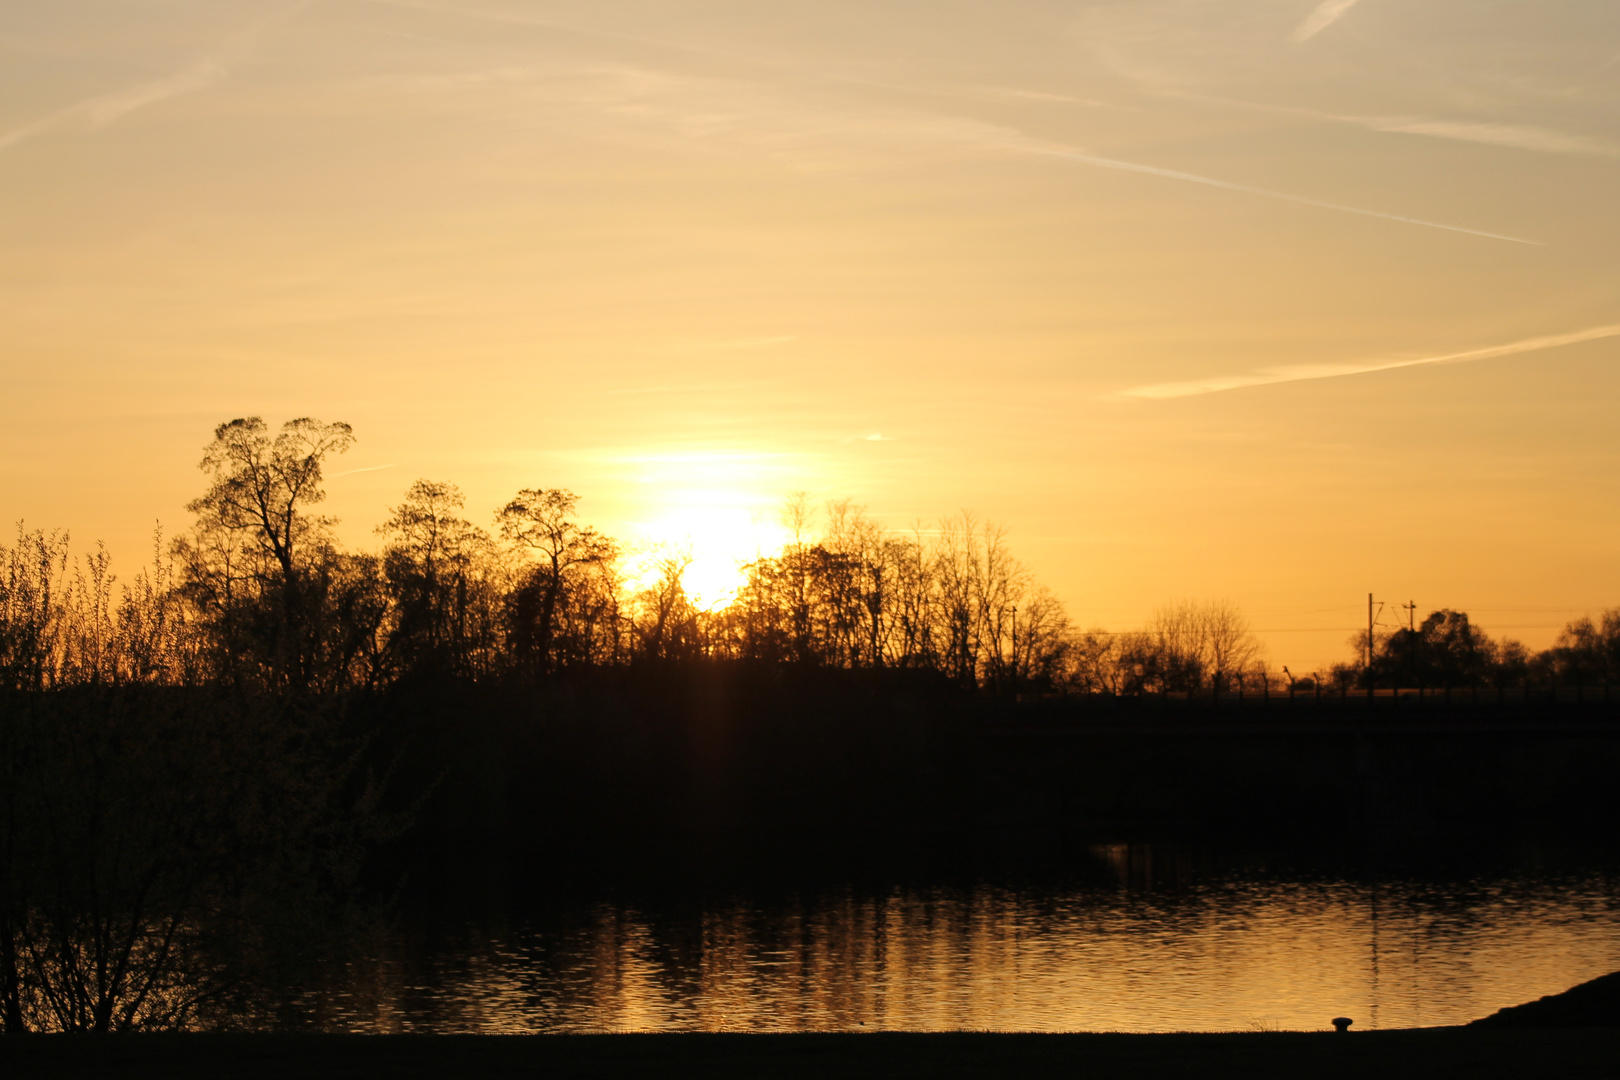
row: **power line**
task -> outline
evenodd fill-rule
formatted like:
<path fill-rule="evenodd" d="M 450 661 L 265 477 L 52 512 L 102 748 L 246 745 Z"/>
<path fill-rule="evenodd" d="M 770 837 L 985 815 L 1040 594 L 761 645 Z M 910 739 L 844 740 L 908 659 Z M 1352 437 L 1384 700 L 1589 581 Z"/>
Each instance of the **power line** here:
<path fill-rule="evenodd" d="M 1330 627 L 1260 628 L 1251 628 L 1248 632 L 1255 634 L 1305 633 L 1358 633 L 1364 631 L 1364 627 L 1328 626 Z M 1515 630 L 1561 630 L 1566 628 L 1567 624 L 1508 625 L 1501 625 L 1477 628 L 1484 631 Z M 1118 636 L 1141 633 L 1152 633 L 1152 630 L 1115 630 L 1087 629 L 1080 632 L 1097 636 Z M 1399 625 L 1395 624 L 1381 623 L 1380 626 Z"/>

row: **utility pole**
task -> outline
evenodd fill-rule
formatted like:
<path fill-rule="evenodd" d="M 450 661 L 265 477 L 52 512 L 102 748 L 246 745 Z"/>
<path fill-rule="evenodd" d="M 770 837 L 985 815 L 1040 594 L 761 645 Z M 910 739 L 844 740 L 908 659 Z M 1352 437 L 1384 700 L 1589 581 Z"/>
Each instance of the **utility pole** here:
<path fill-rule="evenodd" d="M 1018 690 L 1019 674 L 1017 626 L 1017 607 L 1015 604 L 1012 608 L 1012 666 L 1013 670 L 1012 677 L 1013 692 L 1016 700 Z"/>
<path fill-rule="evenodd" d="M 1368 634 L 1366 652 L 1367 693 L 1369 703 L 1373 698 L 1373 675 L 1372 670 L 1373 662 L 1374 622 L 1374 595 L 1369 591 L 1368 600 Z"/>
<path fill-rule="evenodd" d="M 1415 611 L 1416 607 L 1415 600 L 1409 600 L 1409 602 L 1401 606 L 1409 612 L 1408 662 L 1408 677 L 1409 687 L 1415 676 Z M 1420 701 L 1421 699 L 1421 686 L 1420 688 Z"/>

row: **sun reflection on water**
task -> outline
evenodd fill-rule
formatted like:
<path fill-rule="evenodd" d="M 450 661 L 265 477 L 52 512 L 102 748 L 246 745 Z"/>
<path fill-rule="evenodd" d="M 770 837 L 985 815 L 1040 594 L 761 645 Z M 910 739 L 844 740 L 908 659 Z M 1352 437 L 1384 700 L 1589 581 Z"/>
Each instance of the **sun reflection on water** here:
<path fill-rule="evenodd" d="M 317 1009 L 323 1024 L 355 1030 L 508 1032 L 662 1030 L 1225 1030 L 1318 1029 L 1333 1015 L 1351 1015 L 1359 1028 L 1429 1026 L 1464 1022 L 1620 968 L 1620 894 L 1600 875 L 1565 882 L 1486 881 L 1438 886 L 1416 882 L 1225 882 L 1159 894 L 1120 888 L 1036 891 L 991 887 L 903 890 L 870 897 L 846 890 L 766 901 L 736 899 L 655 912 L 604 903 L 488 936 L 467 933 L 375 962 Z"/>

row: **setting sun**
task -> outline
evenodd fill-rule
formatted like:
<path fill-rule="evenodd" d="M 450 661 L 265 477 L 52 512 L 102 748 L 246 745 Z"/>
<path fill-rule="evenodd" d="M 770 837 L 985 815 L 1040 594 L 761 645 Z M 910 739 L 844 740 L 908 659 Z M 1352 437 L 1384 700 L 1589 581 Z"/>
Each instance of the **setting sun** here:
<path fill-rule="evenodd" d="M 659 573 L 659 566 L 667 557 L 690 558 L 682 577 L 683 588 L 698 608 L 710 610 L 727 605 L 744 582 L 743 566 L 761 557 L 777 554 L 786 539 L 786 531 L 774 521 L 771 509 L 726 504 L 736 496 L 729 492 L 716 492 L 714 505 L 678 509 L 644 524 L 641 542 L 629 558 L 629 577 L 634 584 L 648 583 Z"/>
<path fill-rule="evenodd" d="M 627 574 L 633 585 L 651 584 L 665 558 L 690 559 L 681 578 L 684 590 L 700 609 L 724 607 L 744 582 L 743 565 L 778 552 L 789 536 L 780 522 L 782 468 L 766 456 L 733 451 L 684 451 L 626 456 L 624 463 L 633 466 L 645 515 L 631 521 Z"/>

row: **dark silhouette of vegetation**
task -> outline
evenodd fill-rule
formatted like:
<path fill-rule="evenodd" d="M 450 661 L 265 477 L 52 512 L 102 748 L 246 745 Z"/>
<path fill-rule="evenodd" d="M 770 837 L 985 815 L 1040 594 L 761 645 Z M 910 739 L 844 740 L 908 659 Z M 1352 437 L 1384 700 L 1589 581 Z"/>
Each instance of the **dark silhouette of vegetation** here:
<path fill-rule="evenodd" d="M 212 477 L 208 490 L 187 507 L 197 517 L 191 533 L 175 546 L 184 566 L 184 590 L 203 619 L 216 623 L 213 644 L 225 651 L 217 660 L 227 678 L 240 678 L 250 670 L 258 677 L 294 690 L 322 684 L 355 661 L 380 606 L 366 603 L 368 567 L 346 566 L 329 538 L 332 521 L 309 511 L 324 499 L 321 468 L 327 455 L 345 453 L 355 439 L 347 423 L 324 424 L 307 418 L 288 421 L 273 439 L 261 419 L 254 417 L 220 424 L 199 466 Z"/>
<path fill-rule="evenodd" d="M 1006 696 L 1272 693 L 1300 685 L 1267 665 L 1242 613 L 1227 601 L 1166 604 L 1138 631 L 1081 630 L 1009 550 L 1004 529 L 965 513 L 904 532 L 885 529 L 849 501 L 832 501 L 818 513 L 802 495 L 790 498 L 782 516 L 790 538 L 781 550 L 742 567 L 740 588 L 724 606 L 701 608 L 684 586 L 691 553 L 670 552 L 642 561 L 579 517 L 579 496 L 563 488 L 524 488 L 491 515 L 487 532 L 468 516 L 463 495 L 453 484 L 418 479 L 379 527 L 381 552 L 349 552 L 336 544 L 331 519 L 318 515 L 324 463 L 355 442 L 348 424 L 293 419 L 274 434 L 259 417 L 220 424 L 200 463 L 210 484 L 191 505 L 193 525 L 120 592 L 103 548 L 74 562 L 64 534 L 19 533 L 0 598 L 0 677 L 15 688 L 119 682 L 165 685 L 227 685 L 264 692 L 333 694 L 423 680 L 543 679 L 651 663 L 732 661 L 849 669 L 928 671 L 966 690 Z M 1535 656 L 1514 640 L 1492 640 L 1463 613 L 1442 608 L 1414 628 L 1377 632 L 1368 668 L 1365 632 L 1352 642 L 1362 660 L 1334 667 L 1321 682 L 1331 691 L 1376 687 L 1469 688 L 1612 680 L 1620 670 L 1620 609 L 1571 623 L 1553 648 Z"/>
<path fill-rule="evenodd" d="M 0 1027 L 9 1032 L 49 1029 L 89 1033 L 179 1028 L 227 1019 L 247 1006 L 260 977 L 317 937 L 355 881 L 366 845 L 387 832 L 376 806 L 379 789 L 354 776 L 349 764 L 357 742 L 333 712 L 212 691 L 173 692 L 142 687 L 74 687 L 47 694 L 5 693 L 0 714 Z"/>
<path fill-rule="evenodd" d="M 897 533 L 845 500 L 816 509 L 801 495 L 786 503 L 787 544 L 741 568 L 737 592 L 724 606 L 699 606 L 684 585 L 692 554 L 673 550 L 643 561 L 581 519 L 578 496 L 564 488 L 523 488 L 479 526 L 454 484 L 418 479 L 378 526 L 379 552 L 344 551 L 320 507 L 324 465 L 355 442 L 349 425 L 297 418 L 273 433 L 259 417 L 219 425 L 200 462 L 208 479 L 190 527 L 124 583 L 103 547 L 75 559 L 65 534 L 23 530 L 0 553 L 0 1016 L 6 1031 L 181 1028 L 242 1014 L 253 975 L 354 897 L 365 867 L 410 812 L 421 809 L 412 851 L 388 848 L 390 873 L 477 859 L 544 868 L 579 859 L 686 857 L 701 849 L 793 853 L 874 843 L 887 852 L 962 844 L 986 804 L 1059 818 L 1160 804 L 1200 814 L 1223 801 L 1260 819 L 1267 799 L 1360 807 L 1364 784 L 1330 745 L 1249 748 L 1226 762 L 1207 741 L 1182 773 L 1158 760 L 1162 739 L 1076 746 L 1057 753 L 981 743 L 986 717 L 1134 719 L 1133 703 L 1285 694 L 1291 683 L 1266 667 L 1244 616 L 1228 602 L 1167 604 L 1139 631 L 1080 630 L 1011 552 L 1003 529 L 966 513 Z M 1620 608 L 1573 622 L 1545 653 L 1488 637 L 1463 613 L 1441 609 L 1413 628 L 1374 636 L 1371 661 L 1335 667 L 1326 688 L 1467 688 L 1605 683 L 1620 673 Z M 1456 806 L 1478 804 L 1460 779 Z"/>
<path fill-rule="evenodd" d="M 1588 981 L 1557 994 L 1544 996 L 1536 1000 L 1500 1009 L 1490 1015 L 1471 1022 L 1470 1027 L 1547 1029 L 1570 1028 L 1620 1028 L 1620 972 L 1613 972 Z"/>
<path fill-rule="evenodd" d="M 495 512 L 489 533 L 467 518 L 461 492 L 452 484 L 418 479 L 380 527 L 381 553 L 346 552 L 335 543 L 331 519 L 319 515 L 323 464 L 355 441 L 348 424 L 290 420 L 275 434 L 256 416 L 219 425 L 200 463 L 211 483 L 189 506 L 195 522 L 123 593 L 144 603 L 118 602 L 109 558 L 103 550 L 74 563 L 64 534 L 24 533 L 9 550 L 0 657 L 7 685 L 37 689 L 87 682 L 230 686 L 270 693 L 339 693 L 426 678 L 542 678 L 617 666 L 692 660 L 785 663 L 826 668 L 936 671 L 965 689 L 1048 693 L 1086 687 L 1071 656 L 1076 642 L 1060 604 L 1010 554 L 1003 530 L 966 514 L 906 534 L 884 530 L 848 501 L 828 505 L 825 530 L 813 534 L 814 511 L 801 496 L 784 513 L 794 537 L 781 551 L 746 565 L 736 597 L 722 608 L 699 608 L 682 581 L 691 555 L 666 552 L 632 580 L 624 547 L 578 519 L 578 497 L 568 489 L 525 488 Z M 1196 644 L 1179 622 L 1160 638 L 1178 687 L 1208 677 L 1222 683 L 1255 652 L 1207 635 Z"/>
<path fill-rule="evenodd" d="M 1432 690 L 1442 692 L 1541 688 L 1546 690 L 1600 688 L 1620 681 L 1620 607 L 1602 611 L 1596 620 L 1583 616 L 1567 623 L 1552 647 L 1535 654 L 1513 638 L 1494 639 L 1471 621 L 1468 613 L 1445 608 L 1431 612 L 1418 626 L 1374 633 L 1370 669 L 1367 663 L 1367 631 L 1360 632 L 1349 642 L 1360 660 L 1333 666 L 1330 683 L 1338 689 Z"/>

